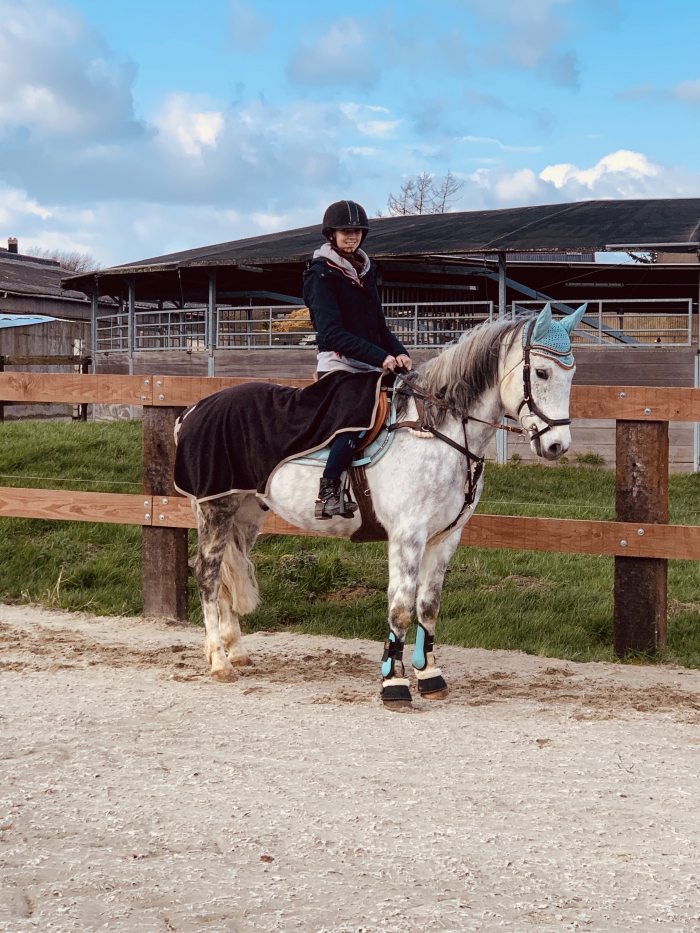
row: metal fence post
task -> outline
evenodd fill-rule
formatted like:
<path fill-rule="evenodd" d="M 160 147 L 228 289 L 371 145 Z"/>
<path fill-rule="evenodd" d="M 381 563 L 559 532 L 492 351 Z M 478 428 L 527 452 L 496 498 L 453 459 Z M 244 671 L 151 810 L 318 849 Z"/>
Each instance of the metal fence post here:
<path fill-rule="evenodd" d="M 508 432 L 500 430 L 496 432 L 496 441 L 497 463 L 502 466 L 506 464 L 508 460 Z M 504 417 L 501 423 L 505 425 L 507 421 Z"/>
<path fill-rule="evenodd" d="M 128 286 L 127 332 L 128 373 L 133 376 L 133 356 L 135 341 L 135 283 L 133 277 Z"/>
<path fill-rule="evenodd" d="M 693 473 L 700 471 L 700 423 L 695 422 L 693 426 L 694 431 L 693 446 Z M 700 388 L 700 350 L 697 350 L 694 362 L 694 388 Z"/>
<path fill-rule="evenodd" d="M 668 495 L 669 455 L 668 422 L 616 421 L 616 521 L 661 524 L 668 524 Z M 614 652 L 620 658 L 630 651 L 649 653 L 665 647 L 667 631 L 667 559 L 616 556 L 614 572 Z"/>
<path fill-rule="evenodd" d="M 507 269 L 506 256 L 506 252 L 498 252 L 499 287 L 499 317 L 501 320 L 505 319 L 507 313 L 506 296 L 507 298 L 506 287 L 506 275 Z"/>
<path fill-rule="evenodd" d="M 188 533 L 186 528 L 171 528 L 154 526 L 142 527 L 142 563 L 143 615 L 148 618 L 158 618 L 186 622 L 188 618 Z M 157 520 L 164 499 L 177 494 L 173 485 L 173 475 L 175 452 L 173 433 L 176 419 L 185 408 L 143 406 L 143 451 L 142 455 L 143 493 L 152 497 L 153 518 Z"/>
<path fill-rule="evenodd" d="M 98 343 L 98 335 L 97 331 L 98 325 L 99 296 L 96 290 L 91 296 L 91 355 L 93 362 L 93 372 L 96 372 L 96 366 Z"/>
<path fill-rule="evenodd" d="M 216 279 L 216 271 L 211 271 L 209 276 L 208 311 L 207 317 L 208 331 L 208 376 L 212 378 L 215 374 L 215 349 L 218 342 L 216 307 L 217 298 Z"/>

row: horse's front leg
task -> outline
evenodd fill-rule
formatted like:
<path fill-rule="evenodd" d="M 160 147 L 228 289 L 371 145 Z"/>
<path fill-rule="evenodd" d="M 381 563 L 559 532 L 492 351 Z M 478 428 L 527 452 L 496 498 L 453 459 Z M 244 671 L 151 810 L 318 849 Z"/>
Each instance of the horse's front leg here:
<path fill-rule="evenodd" d="M 436 665 L 434 651 L 434 641 L 436 626 L 445 574 L 450 560 L 460 540 L 461 528 L 447 538 L 433 545 L 427 544 L 419 571 L 416 609 L 418 620 L 415 646 L 412 661 L 412 665 L 417 679 L 419 695 L 428 699 L 443 699 L 447 696 L 448 688 L 441 671 Z"/>
<path fill-rule="evenodd" d="M 412 699 L 408 680 L 405 675 L 403 656 L 405 637 L 412 620 L 418 574 L 425 546 L 425 538 L 407 530 L 403 535 L 400 531 L 391 536 L 388 549 L 389 567 L 389 580 L 388 597 L 390 634 L 385 644 L 382 660 L 382 685 L 381 698 L 387 708 L 411 707 Z"/>
<path fill-rule="evenodd" d="M 235 495 L 195 504 L 198 529 L 198 551 L 194 564 L 194 568 L 199 591 L 205 629 L 205 654 L 210 664 L 212 678 L 224 682 L 235 680 L 237 675 L 227 657 L 221 636 L 218 605 L 221 586 L 222 562 L 233 531 L 233 520 L 240 503 Z"/>

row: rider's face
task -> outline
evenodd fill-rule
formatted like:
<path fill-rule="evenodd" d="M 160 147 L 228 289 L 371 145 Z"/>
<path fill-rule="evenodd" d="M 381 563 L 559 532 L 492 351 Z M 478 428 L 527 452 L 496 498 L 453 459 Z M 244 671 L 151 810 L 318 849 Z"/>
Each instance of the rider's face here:
<path fill-rule="evenodd" d="M 335 230 L 335 238 L 337 246 L 342 250 L 348 252 L 354 252 L 360 245 L 362 238 L 362 232 L 356 228 L 344 228 Z"/>

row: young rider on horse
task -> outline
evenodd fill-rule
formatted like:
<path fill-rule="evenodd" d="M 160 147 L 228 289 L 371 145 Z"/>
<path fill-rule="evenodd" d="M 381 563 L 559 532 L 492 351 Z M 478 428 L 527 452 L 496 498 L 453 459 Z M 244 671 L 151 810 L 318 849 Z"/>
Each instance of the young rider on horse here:
<path fill-rule="evenodd" d="M 304 300 L 310 311 L 312 324 L 317 332 L 317 369 L 319 378 L 331 371 L 342 370 L 351 372 L 394 371 L 397 366 L 411 370 L 411 360 L 404 346 L 390 331 L 385 320 L 375 280 L 375 265 L 360 247 L 370 229 L 366 211 L 356 202 L 343 200 L 330 205 L 324 214 L 322 231 L 328 242 L 315 251 L 311 265 L 304 275 Z M 338 435 L 333 442 L 320 485 L 315 511 L 316 519 L 328 519 L 335 515 L 351 517 L 357 506 L 351 499 L 345 502 L 341 487 L 341 476 L 351 463 L 359 437 L 358 432 L 346 432 Z"/>

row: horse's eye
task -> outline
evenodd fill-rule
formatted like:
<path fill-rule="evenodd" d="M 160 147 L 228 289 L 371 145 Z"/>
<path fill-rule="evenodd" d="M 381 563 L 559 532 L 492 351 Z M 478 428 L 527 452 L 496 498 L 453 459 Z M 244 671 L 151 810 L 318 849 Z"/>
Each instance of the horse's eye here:
<path fill-rule="evenodd" d="M 546 380 L 548 379 L 549 373 L 546 371 L 541 369 L 537 369 L 536 371 L 536 375 L 539 379 Z"/>

